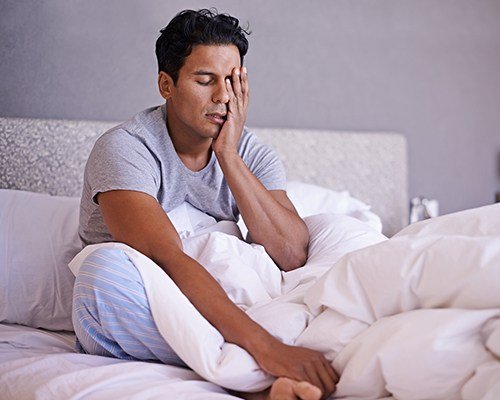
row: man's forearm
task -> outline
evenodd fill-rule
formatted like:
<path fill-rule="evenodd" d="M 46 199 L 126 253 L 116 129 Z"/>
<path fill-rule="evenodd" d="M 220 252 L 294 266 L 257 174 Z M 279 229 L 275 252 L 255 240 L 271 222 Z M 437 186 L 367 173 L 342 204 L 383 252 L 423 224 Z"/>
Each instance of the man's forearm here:
<path fill-rule="evenodd" d="M 151 258 L 166 272 L 195 307 L 224 337 L 226 341 L 236 344 L 244 348 L 258 360 L 260 355 L 276 345 L 277 340 L 247 315 L 233 303 L 215 279 L 196 261 L 178 249 L 167 249 L 163 255 L 159 254 Z"/>
<path fill-rule="evenodd" d="M 251 172 L 238 154 L 216 154 L 226 180 L 237 203 L 240 212 L 248 229 L 253 242 L 263 245 L 268 253 L 282 270 L 291 270 L 302 266 L 307 258 L 308 234 L 307 227 L 300 217 L 292 210 L 280 204 Z"/>

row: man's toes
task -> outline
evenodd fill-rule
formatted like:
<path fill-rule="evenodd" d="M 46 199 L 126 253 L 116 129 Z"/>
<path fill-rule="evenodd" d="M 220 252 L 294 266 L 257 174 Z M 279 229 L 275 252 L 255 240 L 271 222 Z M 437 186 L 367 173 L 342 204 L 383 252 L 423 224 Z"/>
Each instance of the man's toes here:
<path fill-rule="evenodd" d="M 320 400 L 322 395 L 321 389 L 305 381 L 300 382 L 284 377 L 279 377 L 274 383 L 271 388 L 269 398 L 271 400 Z"/>
<path fill-rule="evenodd" d="M 322 395 L 322 391 L 317 387 L 305 381 L 304 381 L 294 383 L 294 392 L 297 397 L 302 400 L 320 400 Z"/>
<path fill-rule="evenodd" d="M 295 400 L 296 396 L 294 394 L 294 389 L 293 391 L 295 381 L 284 377 L 279 377 L 273 384 L 271 388 L 270 393 L 269 400 Z"/>

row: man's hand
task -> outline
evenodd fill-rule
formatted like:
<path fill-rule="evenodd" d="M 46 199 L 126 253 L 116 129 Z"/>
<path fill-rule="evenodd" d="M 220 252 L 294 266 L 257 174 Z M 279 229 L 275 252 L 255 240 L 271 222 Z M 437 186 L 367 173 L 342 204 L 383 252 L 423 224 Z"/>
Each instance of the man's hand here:
<path fill-rule="evenodd" d="M 262 369 L 272 375 L 279 377 L 287 377 L 299 381 L 306 381 L 319 388 L 322 392 L 323 398 L 330 396 L 333 392 L 338 379 L 337 375 L 331 365 L 321 353 L 313 350 L 301 347 L 289 346 L 278 342 L 273 344 L 273 349 L 270 351 L 263 351 L 254 356 Z"/>
<path fill-rule="evenodd" d="M 225 81 L 227 90 L 229 94 L 229 99 L 226 120 L 222 127 L 220 132 L 216 139 L 212 142 L 212 148 L 216 155 L 224 153 L 230 153 L 237 154 L 238 145 L 244 126 L 246 118 L 249 99 L 248 80 L 246 68 L 233 68 L 231 80 L 227 77 Z"/>
<path fill-rule="evenodd" d="M 306 225 L 300 218 L 285 192 L 277 190 L 269 191 L 263 185 L 253 174 L 238 153 L 238 147 L 245 123 L 249 99 L 249 88 L 246 68 L 233 68 L 231 75 L 231 80 L 226 79 L 226 89 L 229 94 L 226 119 L 216 139 L 212 140 L 212 149 L 216 156 L 225 178 L 236 201 L 239 210 L 248 228 L 249 234 L 248 239 L 255 243 L 263 245 L 268 253 L 280 268 L 287 271 L 303 266 L 307 258 L 308 234 Z"/>

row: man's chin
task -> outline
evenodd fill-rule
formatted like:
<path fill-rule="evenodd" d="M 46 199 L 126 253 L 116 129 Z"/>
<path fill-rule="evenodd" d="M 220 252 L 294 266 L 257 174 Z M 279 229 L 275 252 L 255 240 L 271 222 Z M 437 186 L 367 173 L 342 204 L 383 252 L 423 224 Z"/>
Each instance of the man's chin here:
<path fill-rule="evenodd" d="M 197 131 L 198 136 L 201 138 L 211 139 L 216 140 L 222 129 L 222 126 L 210 123 L 199 127 Z"/>
<path fill-rule="evenodd" d="M 219 135 L 221 131 L 222 127 L 217 127 L 214 129 L 212 128 L 208 133 L 207 137 L 208 136 L 214 140 L 216 140 Z"/>

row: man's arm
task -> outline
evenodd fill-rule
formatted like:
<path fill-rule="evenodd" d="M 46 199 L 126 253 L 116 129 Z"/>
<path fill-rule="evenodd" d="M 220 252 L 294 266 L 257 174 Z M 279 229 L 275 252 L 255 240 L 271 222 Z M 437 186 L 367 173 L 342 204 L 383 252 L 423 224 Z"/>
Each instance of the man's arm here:
<path fill-rule="evenodd" d="M 285 191 L 279 190 L 268 191 L 256 177 L 251 172 L 238 154 L 224 154 L 218 153 L 218 159 L 226 180 L 236 201 L 239 210 L 249 231 L 249 241 L 263 245 L 270 256 L 282 270 L 289 271 L 303 266 L 307 259 L 307 252 L 309 236 L 305 223 L 298 215 L 293 205 L 288 198 Z"/>
<path fill-rule="evenodd" d="M 299 381 L 305 380 L 322 389 L 323 393 L 330 394 L 333 390 L 336 377 L 331 366 L 320 353 L 304 348 L 285 345 L 277 340 L 249 317 L 232 302 L 214 278 L 195 260 L 184 253 L 180 239 L 173 225 L 156 199 L 144 193 L 133 191 L 116 190 L 98 194 L 98 202 L 105 222 L 114 240 L 131 246 L 156 262 L 171 278 L 202 315 L 222 334 L 227 342 L 235 343 L 248 351 L 256 360 L 263 370 L 275 376 L 286 376 Z"/>
<path fill-rule="evenodd" d="M 249 231 L 249 235 L 253 242 L 263 245 L 270 256 L 282 270 L 288 271 L 303 266 L 307 259 L 308 233 L 305 223 L 298 215 L 294 207 L 283 190 L 268 191 L 248 168 L 238 153 L 238 145 L 243 129 L 247 111 L 249 97 L 248 80 L 245 68 L 240 69 L 234 68 L 231 81 L 227 78 L 226 85 L 229 96 L 227 118 L 217 138 L 213 141 L 212 146 L 227 182 L 236 201 L 239 210 Z"/>

